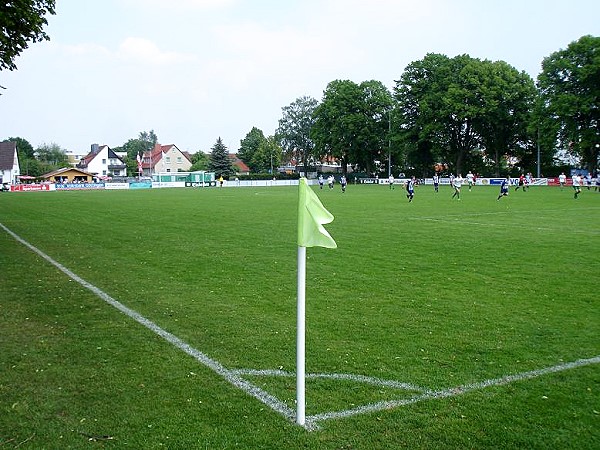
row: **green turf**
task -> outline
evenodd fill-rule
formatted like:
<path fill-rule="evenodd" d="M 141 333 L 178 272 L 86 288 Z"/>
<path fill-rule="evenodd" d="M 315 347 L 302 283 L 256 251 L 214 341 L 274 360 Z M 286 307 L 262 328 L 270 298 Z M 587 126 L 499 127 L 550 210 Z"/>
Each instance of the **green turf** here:
<path fill-rule="evenodd" d="M 407 383 L 423 389 L 441 390 L 600 356 L 600 308 L 598 286 L 600 239 L 600 193 L 585 190 L 577 201 L 568 189 L 538 186 L 497 201 L 497 187 L 464 188 L 461 201 L 451 200 L 451 188 L 418 187 L 413 204 L 408 203 L 401 188 L 350 185 L 347 192 L 314 189 L 336 220 L 327 226 L 339 249 L 307 249 L 307 373 L 356 375 Z M 332 448 L 600 448 L 600 366 L 596 364 L 458 395 L 345 418 L 321 421 L 316 432 L 300 428 L 110 306 L 0 230 L 0 448 Z M 0 223 L 84 279 L 230 369 L 295 370 L 296 234 L 297 187 L 172 189 L 137 191 L 21 193 L 0 194 Z M 307 415 L 349 410 L 365 405 L 410 398 L 416 392 L 343 380 L 307 379 Z M 294 409 L 295 379 L 271 376 L 245 377 Z"/>

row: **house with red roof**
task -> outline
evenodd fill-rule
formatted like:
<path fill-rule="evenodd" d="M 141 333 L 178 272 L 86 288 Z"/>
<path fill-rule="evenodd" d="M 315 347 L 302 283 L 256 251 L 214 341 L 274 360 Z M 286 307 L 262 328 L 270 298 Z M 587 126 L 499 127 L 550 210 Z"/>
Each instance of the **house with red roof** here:
<path fill-rule="evenodd" d="M 173 144 L 166 145 L 156 144 L 153 149 L 144 153 L 142 159 L 142 171 L 144 176 L 150 176 L 154 173 L 167 173 L 188 172 L 192 165 L 191 156 L 188 152 L 180 151 L 177 146 Z"/>
<path fill-rule="evenodd" d="M 232 166 L 236 169 L 236 173 L 239 175 L 247 175 L 251 172 L 250 171 L 249 167 L 236 155 L 238 154 L 230 154 L 232 153 L 228 154 Z"/>

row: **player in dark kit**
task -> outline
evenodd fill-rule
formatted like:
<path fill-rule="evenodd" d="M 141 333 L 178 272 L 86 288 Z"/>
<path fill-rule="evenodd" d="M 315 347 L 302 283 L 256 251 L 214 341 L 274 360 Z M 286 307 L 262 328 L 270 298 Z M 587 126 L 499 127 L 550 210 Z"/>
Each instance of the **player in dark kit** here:
<path fill-rule="evenodd" d="M 412 178 L 408 180 L 406 185 L 407 195 L 409 202 L 412 202 L 414 195 L 414 189 L 416 182 L 416 180 L 414 176 Z"/>
<path fill-rule="evenodd" d="M 522 188 L 523 192 L 525 192 L 525 178 L 524 174 L 521 174 L 518 181 L 518 185 L 515 189 L 516 192 L 519 188 Z"/>
<path fill-rule="evenodd" d="M 508 196 L 509 192 L 510 182 L 510 178 L 508 175 L 502 182 L 500 190 L 500 194 L 497 199 L 498 202 L 503 196 Z"/>

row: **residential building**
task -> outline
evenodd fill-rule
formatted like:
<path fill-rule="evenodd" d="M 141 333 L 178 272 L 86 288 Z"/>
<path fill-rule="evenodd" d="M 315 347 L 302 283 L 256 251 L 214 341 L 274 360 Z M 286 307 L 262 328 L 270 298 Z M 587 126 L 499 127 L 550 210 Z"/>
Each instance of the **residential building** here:
<path fill-rule="evenodd" d="M 67 157 L 68 161 L 68 162 L 71 166 L 75 167 L 79 164 L 80 160 L 86 156 L 86 154 L 79 153 L 74 152 L 70 150 L 66 150 L 65 153 Z"/>
<path fill-rule="evenodd" d="M 188 172 L 192 165 L 190 153 L 179 150 L 176 145 L 172 144 L 166 145 L 156 144 L 151 151 L 144 152 L 142 160 L 142 170 L 144 176 L 150 176 L 154 173 L 165 173 Z"/>
<path fill-rule="evenodd" d="M 235 169 L 237 174 L 240 175 L 247 175 L 251 172 L 250 171 L 249 167 L 235 154 L 229 153 L 228 156 L 230 159 L 231 164 Z"/>
<path fill-rule="evenodd" d="M 80 161 L 76 168 L 82 169 L 100 178 L 114 176 L 119 176 L 123 177 L 127 176 L 127 168 L 125 162 L 112 150 L 106 145 L 99 146 L 98 144 L 93 144 L 90 153 L 80 160 Z"/>
<path fill-rule="evenodd" d="M 18 160 L 16 143 L 12 141 L 0 142 L 0 184 L 16 184 L 20 173 L 19 161 Z"/>

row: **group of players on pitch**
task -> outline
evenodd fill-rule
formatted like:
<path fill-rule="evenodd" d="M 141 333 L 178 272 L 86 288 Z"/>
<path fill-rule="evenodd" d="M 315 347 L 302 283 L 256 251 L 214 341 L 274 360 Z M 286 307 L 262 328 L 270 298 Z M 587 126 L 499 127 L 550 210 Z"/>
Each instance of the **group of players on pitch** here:
<path fill-rule="evenodd" d="M 577 174 L 572 175 L 572 186 L 574 190 L 574 198 L 577 199 L 584 185 L 584 183 L 589 191 L 592 185 L 591 176 L 588 175 L 588 180 Z M 465 180 L 461 175 L 455 176 L 451 173 L 450 178 L 450 185 L 453 190 L 452 199 L 460 200 L 460 193 Z M 533 184 L 534 180 L 531 173 L 521 174 L 518 179 L 515 188 L 515 192 L 519 190 L 526 191 Z M 412 202 L 414 195 L 414 189 L 418 182 L 414 176 L 404 182 L 404 187 L 408 201 Z M 500 187 L 500 192 L 497 198 L 497 201 L 509 195 L 511 184 L 511 178 L 508 176 L 502 180 Z M 470 172 L 466 176 L 466 182 L 470 192 L 476 181 L 476 176 Z M 440 177 L 437 174 L 433 176 L 433 184 L 435 192 L 439 192 Z M 567 179 L 563 172 L 559 177 L 559 183 L 562 189 L 567 183 Z M 600 172 L 596 177 L 595 190 L 600 192 Z M 394 189 L 394 177 L 390 174 L 389 181 L 390 189 Z"/>
<path fill-rule="evenodd" d="M 476 181 L 476 177 L 472 172 L 468 172 L 465 179 L 459 174 L 457 177 L 450 173 L 450 185 L 453 190 L 452 200 L 455 198 L 460 201 L 460 195 L 462 186 L 466 183 L 470 192 Z M 572 186 L 574 190 L 574 198 L 577 199 L 585 184 L 590 191 L 592 183 L 592 179 L 590 175 L 585 179 L 579 175 L 575 174 L 572 177 Z M 533 175 L 530 173 L 520 175 L 516 183 L 515 192 L 521 189 L 526 192 L 534 182 Z M 419 183 L 415 176 L 413 176 L 403 182 L 403 187 L 406 191 L 406 196 L 409 203 L 413 201 L 415 190 L 415 186 Z M 511 178 L 508 176 L 502 180 L 497 201 L 509 195 L 511 184 Z M 331 175 L 325 180 L 321 174 L 318 178 L 318 182 L 321 190 L 326 183 L 331 191 L 334 187 L 335 177 Z M 436 173 L 433 177 L 433 184 L 435 192 L 439 192 L 440 176 Z M 562 190 L 567 184 L 567 177 L 563 172 L 559 177 L 559 183 Z M 347 183 L 346 176 L 341 176 L 340 181 L 342 192 L 346 191 Z M 395 178 L 390 174 L 388 182 L 391 191 L 395 188 Z M 600 173 L 596 176 L 595 191 L 600 191 Z"/>

